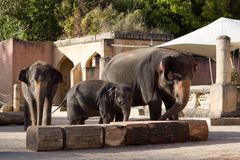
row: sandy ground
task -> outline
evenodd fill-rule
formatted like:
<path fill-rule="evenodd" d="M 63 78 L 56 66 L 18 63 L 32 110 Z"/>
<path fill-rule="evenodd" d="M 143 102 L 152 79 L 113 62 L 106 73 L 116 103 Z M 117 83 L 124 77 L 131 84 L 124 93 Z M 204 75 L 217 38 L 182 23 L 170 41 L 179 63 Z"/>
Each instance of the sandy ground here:
<path fill-rule="evenodd" d="M 88 149 L 81 150 L 61 151 L 39 152 L 35 152 L 25 149 L 25 138 L 26 134 L 23 130 L 23 126 L 0 126 L 0 160 L 56 160 L 54 159 L 62 160 L 79 160 L 77 159 L 84 160 L 141 160 L 222 160 L 240 160 L 240 126 L 209 126 L 210 133 L 208 141 L 167 144 L 151 145 L 128 146 L 112 148 Z M 60 113 L 58 112 L 53 115 L 53 124 L 67 124 L 66 113 L 62 112 Z M 93 118 L 89 120 L 88 119 L 87 123 L 93 123 L 97 122 L 97 118 Z M 210 121 L 206 118 L 207 122 Z"/>

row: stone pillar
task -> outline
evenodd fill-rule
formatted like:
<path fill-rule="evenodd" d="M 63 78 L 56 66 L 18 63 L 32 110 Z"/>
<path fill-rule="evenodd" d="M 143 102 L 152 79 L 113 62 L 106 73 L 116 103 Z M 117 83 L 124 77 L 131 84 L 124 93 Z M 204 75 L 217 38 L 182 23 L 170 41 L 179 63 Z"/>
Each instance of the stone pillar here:
<path fill-rule="evenodd" d="M 230 38 L 227 36 L 222 35 L 224 36 L 218 36 L 216 43 L 216 84 L 230 84 L 231 82 L 231 75 L 232 69 L 231 62 L 230 45 Z"/>
<path fill-rule="evenodd" d="M 237 108 L 237 91 L 236 86 L 232 85 L 231 82 L 231 71 L 232 73 L 230 50 L 230 38 L 226 36 L 222 35 L 217 38 L 216 49 L 216 84 L 213 84 L 210 89 L 210 116 L 213 117 L 217 117 L 234 116 L 235 113 Z"/>
<path fill-rule="evenodd" d="M 83 81 L 87 80 L 87 67 L 82 67 L 82 81 Z"/>
<path fill-rule="evenodd" d="M 112 58 L 108 57 L 101 57 L 99 63 L 99 79 L 102 79 L 102 73 L 105 66 L 110 60 Z"/>
<path fill-rule="evenodd" d="M 20 112 L 20 93 L 19 84 L 14 84 L 13 89 L 14 87 L 13 98 L 13 111 L 16 112 Z"/>
<path fill-rule="evenodd" d="M 82 74 L 81 63 L 79 63 L 71 69 L 70 75 L 71 79 L 70 77 L 71 81 L 71 87 L 77 83 L 81 81 L 82 81 Z"/>

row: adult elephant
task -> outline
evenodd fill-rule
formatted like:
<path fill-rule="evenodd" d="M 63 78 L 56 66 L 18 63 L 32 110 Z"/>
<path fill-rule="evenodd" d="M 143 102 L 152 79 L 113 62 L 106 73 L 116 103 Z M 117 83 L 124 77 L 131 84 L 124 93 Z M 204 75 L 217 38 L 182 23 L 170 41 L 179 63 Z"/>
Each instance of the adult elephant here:
<path fill-rule="evenodd" d="M 150 115 L 150 120 L 157 120 L 159 119 L 164 120 L 168 118 L 171 119 L 178 119 L 178 114 L 186 105 L 188 101 L 190 89 L 191 82 L 196 68 L 196 63 L 191 55 L 187 54 L 174 50 L 163 48 L 147 48 L 141 49 L 134 50 L 119 54 L 115 56 L 108 62 L 103 71 L 102 75 L 102 79 L 112 82 L 126 84 L 132 86 L 134 91 L 133 106 L 146 105 L 146 103 L 149 107 Z M 161 117 L 161 106 L 163 100 L 167 110 Z"/>
<path fill-rule="evenodd" d="M 30 122 L 29 116 L 32 118 L 31 119 L 31 123 L 33 126 L 38 125 L 50 125 L 51 123 L 51 111 L 52 101 L 57 89 L 59 83 L 63 82 L 62 74 L 47 63 L 40 61 L 38 61 L 26 68 L 21 70 L 19 74 L 18 81 L 19 79 L 22 83 L 22 89 L 23 95 L 27 103 L 27 107 L 25 104 L 25 126 L 24 124 L 25 129 L 27 128 Z M 29 111 L 30 111 L 30 115 L 29 115 Z"/>

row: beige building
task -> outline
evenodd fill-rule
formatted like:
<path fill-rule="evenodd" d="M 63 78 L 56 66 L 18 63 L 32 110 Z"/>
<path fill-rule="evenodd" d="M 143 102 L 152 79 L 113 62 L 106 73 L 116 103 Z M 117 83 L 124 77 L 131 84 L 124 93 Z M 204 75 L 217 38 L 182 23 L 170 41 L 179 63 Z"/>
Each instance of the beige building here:
<path fill-rule="evenodd" d="M 172 39 L 172 35 L 162 34 L 125 33 L 114 33 L 110 32 L 92 36 L 61 40 L 54 42 L 34 42 L 12 39 L 0 42 L 0 66 L 1 70 L 0 79 L 0 102 L 9 103 L 12 99 L 13 85 L 21 83 L 17 79 L 19 73 L 21 69 L 26 67 L 38 60 L 42 60 L 53 65 L 56 69 L 60 70 L 63 76 L 64 82 L 61 84 L 55 97 L 55 103 L 59 103 L 65 96 L 70 87 L 79 81 L 93 79 L 99 79 L 99 75 L 102 65 L 106 60 L 115 55 L 121 52 L 134 49 L 158 45 Z"/>

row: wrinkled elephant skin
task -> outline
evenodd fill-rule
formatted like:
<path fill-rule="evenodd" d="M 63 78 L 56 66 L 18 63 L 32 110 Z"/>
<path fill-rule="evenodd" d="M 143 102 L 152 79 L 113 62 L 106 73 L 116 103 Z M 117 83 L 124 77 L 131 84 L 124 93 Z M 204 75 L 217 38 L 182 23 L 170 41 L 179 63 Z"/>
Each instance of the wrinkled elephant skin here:
<path fill-rule="evenodd" d="M 63 81 L 61 73 L 46 63 L 41 61 L 36 62 L 30 66 L 20 71 L 18 79 L 22 82 L 22 91 L 26 102 L 25 105 L 25 130 L 31 122 L 32 126 L 38 125 L 36 126 L 45 125 L 50 125 L 51 123 L 51 111 L 52 101 L 55 94 L 57 90 L 58 84 L 62 82 Z M 31 119 L 31 121 L 30 122 L 29 115 Z"/>
<path fill-rule="evenodd" d="M 197 65 L 192 55 L 173 50 L 162 48 L 147 48 L 143 49 L 139 49 L 121 53 L 115 56 L 108 62 L 103 71 L 102 75 L 102 79 L 111 82 L 125 84 L 130 85 L 134 91 L 133 106 L 146 105 L 146 103 L 149 107 L 150 117 L 151 120 L 166 119 L 178 119 L 178 114 L 186 105 L 188 101 L 191 82 Z M 161 116 L 161 105 L 163 101 L 167 112 Z"/>

